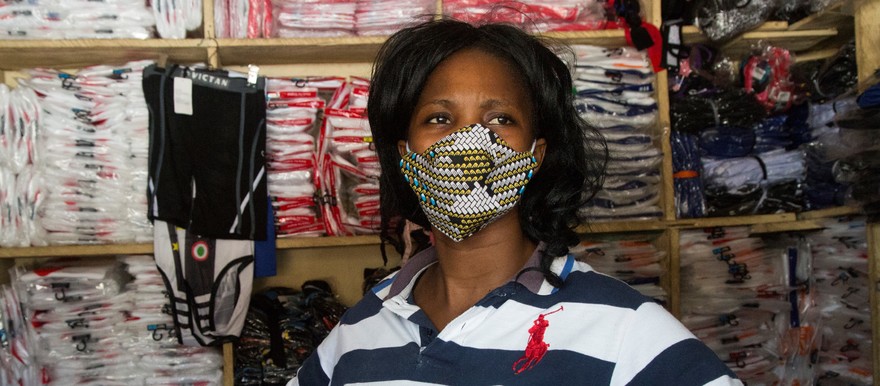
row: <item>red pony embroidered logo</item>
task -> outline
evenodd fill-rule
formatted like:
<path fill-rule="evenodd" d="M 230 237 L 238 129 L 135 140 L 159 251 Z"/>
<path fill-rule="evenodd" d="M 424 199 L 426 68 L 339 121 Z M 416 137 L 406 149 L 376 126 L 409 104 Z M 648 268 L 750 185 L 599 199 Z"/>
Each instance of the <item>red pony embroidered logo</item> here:
<path fill-rule="evenodd" d="M 545 316 L 564 310 L 562 305 L 558 309 L 544 314 L 540 314 L 536 320 L 534 320 L 533 325 L 528 331 L 530 335 L 525 351 L 524 355 L 513 364 L 513 370 L 515 374 L 519 374 L 534 367 L 537 363 L 541 361 L 549 348 L 549 344 L 544 342 L 544 336 L 546 329 L 549 325 L 549 321 L 545 320 Z"/>

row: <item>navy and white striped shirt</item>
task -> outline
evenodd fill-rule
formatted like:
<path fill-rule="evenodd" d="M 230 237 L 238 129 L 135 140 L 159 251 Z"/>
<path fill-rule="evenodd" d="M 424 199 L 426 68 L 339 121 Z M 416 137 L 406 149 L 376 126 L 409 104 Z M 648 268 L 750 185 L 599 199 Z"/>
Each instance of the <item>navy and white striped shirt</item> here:
<path fill-rule="evenodd" d="M 348 311 L 288 385 L 401 384 L 511 385 L 743 385 L 718 357 L 662 307 L 618 280 L 596 272 L 588 265 L 569 256 L 557 258 L 550 268 L 566 282 L 561 288 L 552 287 L 537 271 L 527 271 L 493 291 L 438 332 L 425 314 L 413 301 L 412 291 L 417 278 L 429 266 L 437 261 L 435 250 L 431 248 L 416 255 L 399 271 L 378 284 L 373 291 Z M 540 260 L 540 246 L 525 266 L 537 267 Z M 540 319 L 544 321 L 543 335 L 530 340 L 530 330 L 538 334 Z M 526 346 L 537 347 L 538 351 L 526 355 Z"/>

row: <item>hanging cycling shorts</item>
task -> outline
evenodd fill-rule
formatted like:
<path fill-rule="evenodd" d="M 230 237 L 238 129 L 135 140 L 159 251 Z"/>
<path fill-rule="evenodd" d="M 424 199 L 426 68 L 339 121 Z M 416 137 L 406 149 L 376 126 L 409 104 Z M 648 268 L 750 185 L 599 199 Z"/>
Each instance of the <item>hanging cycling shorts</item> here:
<path fill-rule="evenodd" d="M 174 333 L 180 343 L 190 346 L 212 346 L 235 340 L 240 334 L 245 321 L 252 288 L 254 268 L 254 242 L 249 240 L 223 240 L 200 237 L 186 230 L 157 219 L 154 223 L 154 253 L 157 266 L 163 278 L 170 301 L 170 313 L 174 319 Z"/>
<path fill-rule="evenodd" d="M 149 110 L 150 150 L 148 191 L 150 220 L 161 220 L 186 229 L 194 234 L 211 238 L 264 240 L 266 236 L 267 200 L 265 153 L 266 127 L 265 78 L 247 79 L 227 72 L 176 66 L 161 68 L 154 65 L 144 69 L 143 87 Z"/>

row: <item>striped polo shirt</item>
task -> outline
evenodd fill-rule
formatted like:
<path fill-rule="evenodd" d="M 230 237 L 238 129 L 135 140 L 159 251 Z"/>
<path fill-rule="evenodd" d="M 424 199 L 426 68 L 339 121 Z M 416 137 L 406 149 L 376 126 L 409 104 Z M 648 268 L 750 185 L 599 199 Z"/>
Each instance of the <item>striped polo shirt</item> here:
<path fill-rule="evenodd" d="M 743 385 L 717 356 L 662 307 L 618 280 L 596 272 L 588 265 L 569 256 L 557 257 L 550 268 L 565 281 L 561 289 L 551 286 L 539 272 L 529 270 L 489 293 L 439 332 L 413 300 L 413 287 L 419 275 L 437 261 L 435 249 L 430 248 L 412 257 L 404 267 L 381 282 L 347 313 L 287 385 L 407 384 L 487 385 Z M 539 267 L 541 245 L 523 267 Z"/>

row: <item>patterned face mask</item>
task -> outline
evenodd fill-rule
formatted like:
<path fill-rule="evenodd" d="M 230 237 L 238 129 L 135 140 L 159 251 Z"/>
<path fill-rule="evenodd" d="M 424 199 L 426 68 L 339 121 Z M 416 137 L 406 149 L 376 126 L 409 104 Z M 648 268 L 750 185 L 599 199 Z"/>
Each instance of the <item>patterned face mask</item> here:
<path fill-rule="evenodd" d="M 401 158 L 400 167 L 405 179 L 410 185 L 418 197 L 420 205 L 433 227 L 457 242 L 469 237 L 506 213 L 517 204 L 533 174 L 537 161 L 533 155 L 535 142 L 529 151 L 517 152 L 495 133 L 479 124 L 462 128 L 432 145 L 421 154 L 411 151 L 407 143 L 407 153 Z"/>

